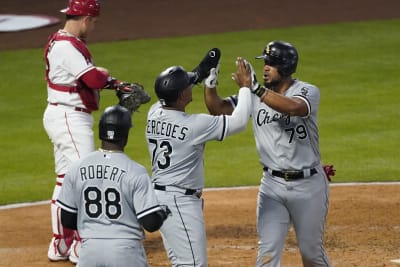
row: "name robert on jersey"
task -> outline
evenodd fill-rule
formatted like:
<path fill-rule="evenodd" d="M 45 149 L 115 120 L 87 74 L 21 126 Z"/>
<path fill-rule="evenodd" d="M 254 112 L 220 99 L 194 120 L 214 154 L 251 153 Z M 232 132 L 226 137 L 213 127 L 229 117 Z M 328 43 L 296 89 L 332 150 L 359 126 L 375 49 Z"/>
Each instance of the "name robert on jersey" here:
<path fill-rule="evenodd" d="M 126 175 L 126 171 L 113 166 L 111 170 L 111 166 L 105 165 L 89 165 L 87 166 L 82 167 L 78 170 L 80 170 L 81 180 L 83 181 L 97 179 L 104 179 L 112 181 L 119 183 L 122 178 Z"/>
<path fill-rule="evenodd" d="M 189 129 L 186 127 L 166 122 L 159 121 L 155 120 L 149 120 L 147 121 L 146 132 L 149 134 L 154 134 L 161 135 L 174 138 L 180 140 L 184 140 Z"/>

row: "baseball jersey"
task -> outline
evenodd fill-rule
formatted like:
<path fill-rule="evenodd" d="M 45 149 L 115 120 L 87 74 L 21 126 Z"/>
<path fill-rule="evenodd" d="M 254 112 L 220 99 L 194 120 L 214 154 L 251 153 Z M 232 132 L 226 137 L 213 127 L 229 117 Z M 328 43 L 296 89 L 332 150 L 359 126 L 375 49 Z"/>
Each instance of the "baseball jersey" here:
<path fill-rule="evenodd" d="M 72 87 L 77 85 L 77 81 L 81 76 L 95 67 L 92 59 L 87 59 L 69 40 L 58 40 L 51 43 L 48 52 L 46 56 L 48 61 L 49 67 L 48 78 L 52 83 Z M 80 96 L 77 92 L 64 92 L 52 89 L 48 84 L 47 90 L 48 94 L 47 102 L 56 103 L 71 106 L 85 108 L 85 107 Z M 62 36 L 75 37 L 72 35 L 60 29 L 57 33 Z"/>
<path fill-rule="evenodd" d="M 258 96 L 253 95 L 252 124 L 257 149 L 261 164 L 275 170 L 300 170 L 315 167 L 320 163 L 319 140 L 317 121 L 317 116 L 320 97 L 319 89 L 315 86 L 298 80 L 295 80 L 284 95 L 288 97 L 298 97 L 305 101 L 308 107 L 308 114 L 303 117 L 286 115 L 276 111 L 264 103 L 260 101 Z"/>
<path fill-rule="evenodd" d="M 204 185 L 204 167 L 203 156 L 206 142 L 212 140 L 222 141 L 227 136 L 241 130 L 245 129 L 250 113 L 250 108 L 251 94 L 249 88 L 242 88 L 239 92 L 241 99 L 238 104 L 237 110 L 230 116 L 221 115 L 219 116 L 214 116 L 206 114 L 188 114 L 184 112 L 175 110 L 163 109 L 159 102 L 153 104 L 148 113 L 146 129 L 146 139 L 152 163 L 152 179 L 156 184 L 163 185 L 171 185 L 183 188 L 192 189 L 203 189 Z"/>
<path fill-rule="evenodd" d="M 57 203 L 63 209 L 73 213 L 77 213 L 77 225 L 79 233 L 82 238 L 109 238 L 114 239 L 118 238 L 143 239 L 144 233 L 139 221 L 137 220 L 150 213 L 161 210 L 152 187 L 149 175 L 144 167 L 130 159 L 127 155 L 122 152 L 111 152 L 104 150 L 99 150 L 91 153 L 85 157 L 73 163 L 66 175 Z"/>

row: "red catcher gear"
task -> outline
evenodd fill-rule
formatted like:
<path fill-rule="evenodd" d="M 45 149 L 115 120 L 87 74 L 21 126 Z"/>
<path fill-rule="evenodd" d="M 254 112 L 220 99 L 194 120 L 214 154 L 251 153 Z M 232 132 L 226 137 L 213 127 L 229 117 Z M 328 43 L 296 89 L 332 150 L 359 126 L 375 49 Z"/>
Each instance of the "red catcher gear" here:
<path fill-rule="evenodd" d="M 98 0 L 69 0 L 69 4 L 67 8 L 61 10 L 60 12 L 64 13 L 68 15 L 79 16 L 90 16 L 95 17 L 99 16 L 100 12 L 100 4 Z"/>

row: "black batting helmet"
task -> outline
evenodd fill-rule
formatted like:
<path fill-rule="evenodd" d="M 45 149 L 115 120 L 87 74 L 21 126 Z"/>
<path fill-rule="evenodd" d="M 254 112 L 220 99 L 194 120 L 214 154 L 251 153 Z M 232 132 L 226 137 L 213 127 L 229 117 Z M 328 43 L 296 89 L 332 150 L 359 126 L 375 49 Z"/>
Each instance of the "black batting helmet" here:
<path fill-rule="evenodd" d="M 160 73 L 155 82 L 155 92 L 162 105 L 170 106 L 170 105 L 174 104 L 182 91 L 190 86 L 194 85 L 196 81 L 196 75 L 192 72 L 186 72 L 184 68 L 180 66 L 172 66 Z"/>
<path fill-rule="evenodd" d="M 129 131 L 132 126 L 131 117 L 131 112 L 126 108 L 119 105 L 107 107 L 101 116 L 99 124 L 99 138 L 102 140 L 112 142 L 117 142 L 125 139 L 128 137 Z"/>
<path fill-rule="evenodd" d="M 296 48 L 291 44 L 287 42 L 279 41 L 270 41 L 265 47 L 262 55 L 256 57 L 256 59 L 263 59 L 266 65 L 277 67 L 279 73 L 283 76 L 288 76 L 292 74 L 296 71 L 298 60 L 298 54 Z"/>

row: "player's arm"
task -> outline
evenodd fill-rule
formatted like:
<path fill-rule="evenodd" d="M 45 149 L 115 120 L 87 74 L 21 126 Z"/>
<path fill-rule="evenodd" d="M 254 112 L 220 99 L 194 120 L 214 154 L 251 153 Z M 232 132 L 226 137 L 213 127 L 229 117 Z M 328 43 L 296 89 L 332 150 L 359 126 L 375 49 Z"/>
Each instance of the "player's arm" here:
<path fill-rule="evenodd" d="M 139 217 L 139 221 L 142 225 L 145 230 L 149 232 L 153 232 L 158 230 L 162 225 L 164 221 L 168 216 L 170 213 L 170 211 L 167 206 L 163 206 L 165 207 L 160 207 L 160 209 L 154 212 L 148 214 L 140 218 Z"/>
<path fill-rule="evenodd" d="M 245 60 L 245 64 L 250 71 L 251 81 L 251 88 L 252 92 L 260 98 L 260 100 L 273 109 L 279 112 L 292 116 L 299 116 L 303 117 L 308 115 L 310 111 L 310 106 L 307 99 L 300 95 L 293 97 L 288 97 L 278 93 L 259 85 L 256 76 L 254 69 L 250 63 Z M 293 82 L 290 78 L 285 81 L 287 88 Z"/>
<path fill-rule="evenodd" d="M 80 75 L 79 80 L 85 84 L 88 87 L 93 90 L 105 88 L 108 84 L 108 83 L 111 78 L 106 70 L 101 68 L 92 68 L 92 69 L 88 71 L 81 76 Z"/>
<path fill-rule="evenodd" d="M 303 117 L 309 115 L 309 106 L 306 100 L 301 97 L 288 97 L 268 89 L 267 88 L 262 96 L 261 94 L 260 100 L 273 109 L 279 112 L 286 114 L 290 116 L 299 116 Z"/>
<path fill-rule="evenodd" d="M 236 104 L 237 98 L 232 96 L 224 99 L 219 96 L 217 92 L 216 86 L 218 78 L 219 70 L 219 63 L 216 68 L 212 68 L 209 75 L 204 82 L 204 98 L 205 102 L 210 114 L 215 115 L 232 115 Z M 240 88 L 245 87 L 250 88 L 251 82 L 251 77 L 249 71 L 245 62 L 242 58 L 238 58 L 237 63 L 237 71 L 232 77 L 236 82 Z"/>
<path fill-rule="evenodd" d="M 61 209 L 61 224 L 65 227 L 70 229 L 77 230 L 77 214 L 75 213 L 70 212 L 63 209 Z"/>
<path fill-rule="evenodd" d="M 228 99 L 224 99 L 222 98 L 218 95 L 216 87 L 212 88 L 205 86 L 204 93 L 204 98 L 206 106 L 210 114 L 215 115 L 224 115 L 222 114 L 228 115 L 232 114 L 234 108 L 232 104 Z"/>

